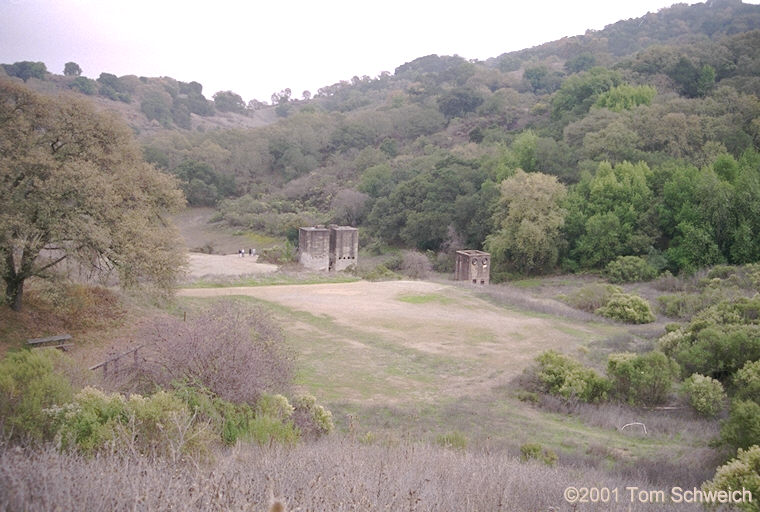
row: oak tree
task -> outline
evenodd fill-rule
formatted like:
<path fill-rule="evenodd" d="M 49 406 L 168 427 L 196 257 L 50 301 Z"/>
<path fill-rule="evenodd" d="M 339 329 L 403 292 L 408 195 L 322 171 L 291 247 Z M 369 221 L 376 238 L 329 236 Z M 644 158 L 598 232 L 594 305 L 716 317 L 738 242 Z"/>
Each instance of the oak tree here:
<path fill-rule="evenodd" d="M 110 115 L 98 112 L 87 102 L 73 97 L 47 98 L 8 80 L 0 80 L 0 237 L 0 275 L 4 281 L 6 302 L 15 310 L 21 309 L 25 281 L 34 276 L 49 277 L 47 272 L 65 259 L 73 259 L 94 269 L 117 272 L 122 287 L 149 281 L 166 290 L 176 281 L 183 258 L 177 233 L 166 217 L 166 213 L 181 206 L 184 201 L 174 179 L 144 162 L 139 148 L 128 127 Z"/>

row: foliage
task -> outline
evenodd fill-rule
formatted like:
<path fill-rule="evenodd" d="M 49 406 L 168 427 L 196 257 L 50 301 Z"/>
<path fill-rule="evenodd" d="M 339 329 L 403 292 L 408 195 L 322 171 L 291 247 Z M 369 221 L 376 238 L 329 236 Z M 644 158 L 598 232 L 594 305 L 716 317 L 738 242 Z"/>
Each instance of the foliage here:
<path fill-rule="evenodd" d="M 246 106 L 236 93 L 220 90 L 210 102 L 197 82 L 184 83 L 168 78 L 101 75 L 95 84 L 80 76 L 34 85 L 51 91 L 65 86 L 91 94 L 94 84 L 103 96 L 119 101 L 137 100 L 132 107 L 120 107 L 142 131 L 150 160 L 172 173 L 185 161 L 206 165 L 235 184 L 225 189 L 200 177 L 188 180 L 183 188 L 193 204 L 218 204 L 227 223 L 283 237 L 294 226 L 336 221 L 364 227 L 379 242 L 403 249 L 449 251 L 454 240 L 471 249 L 481 248 L 488 236 L 519 247 L 517 257 L 505 256 L 512 273 L 527 265 L 553 267 L 555 259 L 567 270 L 603 269 L 620 256 L 647 257 L 654 268 L 687 274 L 715 264 L 744 264 L 760 260 L 760 162 L 756 149 L 760 140 L 760 80 L 756 66 L 760 9 L 748 4 L 725 2 L 714 8 L 711 4 L 679 5 L 581 35 L 502 55 L 487 62 L 470 62 L 460 57 L 429 55 L 399 66 L 395 74 L 356 77 L 320 88 L 316 95 L 295 101 L 287 88 L 272 96 L 272 108 L 254 99 Z M 530 262 L 536 248 L 509 238 L 501 222 L 508 213 L 494 219 L 500 197 L 499 184 L 518 170 L 555 176 L 567 189 L 558 241 L 547 254 L 552 264 Z M 536 228 L 537 222 L 525 222 L 523 241 L 532 241 L 553 230 Z M 129 110 L 140 108 L 156 122 L 151 127 Z M 224 118 L 210 122 L 190 115 L 212 116 L 218 109 Z M 224 112 L 254 113 L 255 121 Z"/>
<path fill-rule="evenodd" d="M 556 119 L 566 114 L 577 115 L 587 112 L 600 95 L 621 84 L 621 78 L 618 72 L 595 66 L 587 71 L 572 75 L 563 81 L 561 86 L 552 99 L 552 114 Z"/>
<path fill-rule="evenodd" d="M 19 78 L 26 82 L 31 78 L 35 78 L 41 80 L 45 80 L 47 73 L 46 65 L 42 62 L 24 61 L 20 61 L 12 64 L 3 64 L 2 66 L 8 76 Z"/>
<path fill-rule="evenodd" d="M 441 112 L 447 119 L 451 119 L 455 117 L 462 117 L 466 114 L 474 111 L 479 105 L 483 103 L 483 98 L 474 91 L 462 88 L 457 88 L 439 97 L 437 101 L 438 107 Z"/>
<path fill-rule="evenodd" d="M 620 287 L 604 283 L 594 283 L 585 285 L 562 297 L 562 300 L 575 308 L 591 313 L 596 311 L 607 304 L 612 296 L 623 293 Z"/>
<path fill-rule="evenodd" d="M 760 358 L 759 360 L 748 362 L 735 373 L 733 382 L 735 390 L 735 398 L 753 400 L 760 403 Z"/>
<path fill-rule="evenodd" d="M 76 63 L 72 61 L 65 63 L 63 71 L 65 76 L 73 76 L 78 77 L 81 75 L 82 71 L 81 67 Z"/>
<path fill-rule="evenodd" d="M 50 438 L 53 433 L 45 412 L 47 408 L 66 403 L 73 395 L 72 387 L 68 380 L 57 371 L 58 366 L 65 363 L 65 357 L 58 350 L 44 349 L 16 351 L 7 355 L 0 363 L 0 427 L 5 438 L 17 440 L 28 438 L 40 440 Z"/>
<path fill-rule="evenodd" d="M 555 466 L 558 461 L 558 455 L 552 450 L 544 447 L 537 443 L 527 443 L 520 446 L 521 460 L 525 462 L 533 460 L 541 462 L 548 466 Z"/>
<path fill-rule="evenodd" d="M 196 206 L 214 206 L 221 198 L 231 195 L 235 190 L 234 179 L 230 176 L 217 172 L 207 163 L 191 160 L 187 160 L 170 171 L 181 180 L 181 187 L 185 193 L 189 205 Z"/>
<path fill-rule="evenodd" d="M 575 360 L 569 357 L 553 351 L 545 351 L 536 358 L 538 364 L 536 375 L 546 391 L 566 399 L 575 399 L 585 402 L 596 402 L 606 400 L 611 383 L 591 369 L 585 367 Z"/>
<path fill-rule="evenodd" d="M 71 89 L 75 90 L 82 93 L 86 95 L 95 95 L 97 92 L 97 83 L 93 80 L 87 77 L 77 76 L 70 84 Z"/>
<path fill-rule="evenodd" d="M 293 405 L 294 409 L 293 416 L 293 420 L 301 435 L 307 438 L 316 438 L 328 434 L 333 431 L 334 425 L 331 412 L 320 405 L 316 403 L 316 398 L 308 394 L 293 398 Z"/>
<path fill-rule="evenodd" d="M 395 280 L 402 279 L 402 276 L 390 269 L 384 264 L 380 264 L 368 271 L 364 272 L 360 272 L 360 276 L 364 279 L 370 281 L 380 281 Z"/>
<path fill-rule="evenodd" d="M 2 80 L 0 88 L 0 157 L 3 176 L 0 195 L 5 199 L 0 207 L 0 253 L 5 264 L 0 269 L 6 286 L 5 297 L 14 309 L 21 309 L 24 281 L 33 276 L 45 276 L 47 269 L 66 258 L 73 258 L 95 268 L 118 271 L 122 286 L 135 285 L 147 278 L 166 291 L 177 279 L 182 258 L 177 235 L 165 217 L 166 212 L 177 208 L 183 203 L 172 179 L 144 163 L 128 128 L 110 116 L 96 112 L 90 105 L 74 98 L 55 100 L 42 97 L 21 86 Z M 37 258 L 43 250 L 53 250 L 51 258 Z"/>
<path fill-rule="evenodd" d="M 596 310 L 595 313 L 605 317 L 620 321 L 627 323 L 640 324 L 655 322 L 655 317 L 647 300 L 632 294 L 617 293 L 611 296 L 605 305 Z"/>
<path fill-rule="evenodd" d="M 615 283 L 624 283 L 640 281 L 648 281 L 656 277 L 656 270 L 644 258 L 636 256 L 620 256 L 606 265 L 605 270 L 605 274 L 610 282 Z"/>
<path fill-rule="evenodd" d="M 110 73 L 101 73 L 97 81 L 100 84 L 98 93 L 114 101 L 118 101 L 126 103 L 131 103 L 132 99 L 130 93 L 130 89 L 126 82 L 120 78 Z"/>
<path fill-rule="evenodd" d="M 717 380 L 698 374 L 694 374 L 684 381 L 683 388 L 688 397 L 690 404 L 699 414 L 709 417 L 714 417 L 722 410 L 726 397 L 722 384 Z"/>
<path fill-rule="evenodd" d="M 674 380 L 678 375 L 679 369 L 677 364 L 661 352 L 653 351 L 643 354 L 623 353 L 610 355 L 608 360 L 607 373 L 611 383 L 613 396 L 632 405 L 643 405 L 648 406 L 659 405 L 667 399 Z"/>
<path fill-rule="evenodd" d="M 265 445 L 275 442 L 286 444 L 294 444 L 300 436 L 292 420 L 293 409 L 286 397 L 280 395 L 262 394 L 254 406 L 244 403 L 235 403 L 222 399 L 207 389 L 190 384 L 174 381 L 173 386 L 176 394 L 188 407 L 198 421 L 207 423 L 222 442 L 227 445 L 233 445 L 240 441 L 252 441 Z"/>
<path fill-rule="evenodd" d="M 246 108 L 246 104 L 239 95 L 231 91 L 219 91 L 214 94 L 213 97 L 214 104 L 217 110 L 221 112 L 229 112 L 244 113 Z"/>
<path fill-rule="evenodd" d="M 721 441 L 733 449 L 747 449 L 755 445 L 760 445 L 760 403 L 749 400 L 734 400 L 731 405 L 730 413 L 728 418 L 723 424 L 721 428 Z"/>
<path fill-rule="evenodd" d="M 756 497 L 760 495 L 760 446 L 756 445 L 745 449 L 739 449 L 736 457 L 719 467 L 718 467 L 712 480 L 704 483 L 702 487 L 703 491 L 726 491 L 731 492 L 739 490 L 744 491 L 745 489 L 751 493 L 752 501 L 745 500 L 733 506 L 748 512 L 756 512 L 760 509 Z"/>
<path fill-rule="evenodd" d="M 637 86 L 632 86 L 628 84 L 621 84 L 612 88 L 598 96 L 595 106 L 608 109 L 617 112 L 624 110 L 630 110 L 640 105 L 650 105 L 656 94 L 656 88 L 647 85 Z"/>
<path fill-rule="evenodd" d="M 653 243 L 655 232 L 653 202 L 653 191 L 648 183 L 654 174 L 645 162 L 634 164 L 623 162 L 614 166 L 607 162 L 598 164 L 595 175 L 586 175 L 568 196 L 568 215 L 565 222 L 565 237 L 572 242 L 568 252 L 582 268 L 602 267 L 622 255 L 646 254 Z"/>
<path fill-rule="evenodd" d="M 195 421 L 195 417 L 181 400 L 171 393 L 160 391 L 146 397 L 134 394 L 128 398 L 116 393 L 108 394 L 94 388 L 88 387 L 79 392 L 70 403 L 51 411 L 63 449 L 77 449 L 88 455 L 112 446 L 130 452 L 170 457 L 175 460 L 184 455 L 200 455 L 209 439 L 209 432 L 203 423 Z"/>
<path fill-rule="evenodd" d="M 221 399 L 236 403 L 246 403 L 253 406 L 264 392 L 281 392 L 288 389 L 292 378 L 291 360 L 283 345 L 280 329 L 262 309 L 228 301 L 220 301 L 204 310 L 192 313 L 186 321 L 170 317 L 157 318 L 143 328 L 140 337 L 145 341 L 146 361 L 129 371 L 123 385 L 127 389 L 149 390 L 157 386 L 166 388 L 174 381 L 185 381 L 209 390 Z"/>
<path fill-rule="evenodd" d="M 675 359 L 681 367 L 684 375 L 699 373 L 726 382 L 741 368 L 748 362 L 760 360 L 760 295 L 751 299 L 741 298 L 730 301 L 723 301 L 704 310 L 692 318 L 691 322 L 683 328 L 669 333 L 662 337 L 659 342 L 663 351 Z"/>
<path fill-rule="evenodd" d="M 519 170 L 516 174 L 503 182 L 500 187 L 501 195 L 492 220 L 497 230 L 486 238 L 485 249 L 492 254 L 494 263 L 524 273 L 540 273 L 552 270 L 557 262 L 561 245 L 560 230 L 564 223 L 564 211 L 561 206 L 567 189 L 554 177 L 538 173 L 526 173 Z"/>

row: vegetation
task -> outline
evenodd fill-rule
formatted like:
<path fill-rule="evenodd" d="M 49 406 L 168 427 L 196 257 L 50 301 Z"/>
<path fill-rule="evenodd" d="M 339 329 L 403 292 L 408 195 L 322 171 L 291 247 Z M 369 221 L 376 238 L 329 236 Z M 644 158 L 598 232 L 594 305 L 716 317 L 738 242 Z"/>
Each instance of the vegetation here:
<path fill-rule="evenodd" d="M 617 293 L 612 295 L 602 307 L 596 310 L 596 313 L 602 316 L 627 323 L 639 324 L 650 323 L 654 321 L 655 317 L 648 302 L 644 299 L 635 295 Z"/>
<path fill-rule="evenodd" d="M 0 154 L 2 173 L 0 194 L 4 199 L 0 208 L 0 273 L 5 284 L 5 299 L 15 311 L 22 308 L 24 283 L 32 276 L 45 277 L 50 269 L 65 259 L 77 259 L 87 268 L 103 271 L 116 270 L 123 285 L 131 286 L 147 278 L 165 291 L 175 283 L 181 263 L 178 235 L 165 220 L 166 213 L 181 206 L 183 200 L 172 179 L 144 163 L 128 128 L 109 115 L 97 113 L 89 104 L 74 98 L 55 100 L 41 96 L 22 86 L 4 79 L 0 81 Z"/>
<path fill-rule="evenodd" d="M 722 384 L 717 380 L 697 374 L 694 374 L 684 381 L 684 390 L 688 396 L 689 402 L 694 409 L 700 414 L 710 417 L 714 417 L 722 410 L 726 397 Z"/>
<path fill-rule="evenodd" d="M 628 403 L 649 406 L 660 405 L 667 399 L 673 383 L 678 374 L 678 367 L 676 363 L 660 352 L 653 351 L 641 355 L 629 353 L 614 354 L 609 357 L 607 369 L 607 374 L 611 382 L 613 396 Z"/>
<path fill-rule="evenodd" d="M 715 476 L 711 481 L 706 482 L 703 489 L 717 491 L 723 490 L 727 491 L 740 489 L 749 491 L 753 497 L 753 502 L 746 501 L 736 505 L 739 509 L 751 512 L 759 510 L 755 498 L 760 492 L 760 446 L 755 446 L 745 450 L 739 449 L 737 456 L 717 469 Z"/>
<path fill-rule="evenodd" d="M 620 489 L 641 478 L 652 484 L 700 484 L 729 456 L 705 489 L 740 485 L 757 490 L 757 446 L 760 442 L 760 238 L 760 76 L 760 8 L 733 0 L 682 5 L 483 62 L 430 54 L 375 77 L 355 77 L 294 99 L 289 88 L 273 94 L 270 104 L 223 90 L 206 99 L 201 83 L 103 73 L 91 81 L 73 61 L 57 76 L 35 61 L 4 64 L 0 73 L 0 169 L 0 268 L 6 287 L 2 329 L 7 356 L 0 363 L 0 487 L 0 508 L 50 508 L 100 503 L 109 479 L 132 473 L 132 496 L 109 496 L 113 508 L 157 508 L 175 490 L 177 508 L 235 509 L 263 504 L 266 487 L 287 495 L 304 509 L 561 509 L 561 490 L 579 476 Z M 330 305 L 359 299 L 334 295 L 313 314 L 285 302 L 221 302 L 204 310 L 189 298 L 187 323 L 143 305 L 128 327 L 117 322 L 124 314 L 112 292 L 69 283 L 48 287 L 35 281 L 26 311 L 20 311 L 25 282 L 49 277 L 63 259 L 76 259 L 82 269 L 114 271 L 125 286 L 150 281 L 169 291 L 177 278 L 179 243 L 164 214 L 182 203 L 183 192 L 189 205 L 216 207 L 216 219 L 241 232 L 266 234 L 282 241 L 261 257 L 284 264 L 293 260 L 300 225 L 335 222 L 358 226 L 371 263 L 354 271 L 365 279 L 425 278 L 434 270 L 450 273 L 456 249 L 486 249 L 492 253 L 493 280 L 563 271 L 584 275 L 539 278 L 478 293 L 441 291 L 430 283 L 382 283 L 388 297 L 372 296 L 397 316 L 335 321 Z M 143 345 L 141 358 L 90 388 L 71 378 L 68 359 L 54 352 L 14 351 L 41 320 L 45 331 L 72 326 L 86 333 L 78 358 L 116 331 Z M 112 118 L 96 112 L 82 95 L 119 103 L 140 140 Z M 39 481 L 53 467 L 78 475 L 82 485 Z M 358 418 L 372 426 L 357 446 L 335 430 L 357 434 Z M 518 391 L 507 385 L 539 350 L 535 362 Z M 400 430 L 448 448 L 398 442 Z M 285 339 L 264 308 L 288 322 Z M 657 323 L 649 301 L 678 325 Z M 678 408 L 648 408 L 687 402 L 698 414 Z M 87 320 L 99 306 L 110 322 Z M 517 463 L 516 455 L 560 467 Z M 69 91 L 56 99 L 33 92 Z M 309 393 L 328 398 L 329 412 Z M 27 490 L 41 488 L 49 495 L 33 498 Z M 391 297 L 395 285 L 414 286 Z"/>
<path fill-rule="evenodd" d="M 594 371 L 584 367 L 578 362 L 569 357 L 553 351 L 547 351 L 536 358 L 538 365 L 536 376 L 546 391 L 560 396 L 566 399 L 576 399 L 586 402 L 596 402 L 607 399 L 610 383 L 605 378 L 600 376 Z"/>

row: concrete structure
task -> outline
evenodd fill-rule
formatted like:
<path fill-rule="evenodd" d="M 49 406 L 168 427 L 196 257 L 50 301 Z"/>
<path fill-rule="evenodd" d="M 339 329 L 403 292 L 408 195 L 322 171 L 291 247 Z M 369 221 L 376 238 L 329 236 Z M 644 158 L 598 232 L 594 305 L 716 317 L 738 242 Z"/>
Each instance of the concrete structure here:
<path fill-rule="evenodd" d="M 351 266 L 355 266 L 357 262 L 358 252 L 358 232 L 357 228 L 346 226 L 330 226 L 329 253 L 329 271 L 341 271 L 345 270 Z"/>
<path fill-rule="evenodd" d="M 322 226 L 323 227 L 303 227 L 299 228 L 299 262 L 307 268 L 320 271 L 328 271 L 330 262 L 330 230 Z"/>
<path fill-rule="evenodd" d="M 347 226 L 331 226 L 327 228 L 323 226 L 299 228 L 299 262 L 307 268 L 320 271 L 342 271 L 356 264 L 358 256 L 358 229 Z"/>
<path fill-rule="evenodd" d="M 467 281 L 473 284 L 488 285 L 490 282 L 490 275 L 491 255 L 486 252 L 475 250 L 464 250 L 456 252 L 456 259 L 455 280 L 462 281 Z"/>

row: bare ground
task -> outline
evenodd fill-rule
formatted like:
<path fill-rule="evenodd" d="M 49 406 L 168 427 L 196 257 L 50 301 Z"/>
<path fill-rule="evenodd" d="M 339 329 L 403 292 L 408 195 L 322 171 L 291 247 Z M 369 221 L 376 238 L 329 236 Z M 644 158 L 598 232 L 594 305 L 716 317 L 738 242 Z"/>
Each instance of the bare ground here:
<path fill-rule="evenodd" d="M 246 253 L 244 257 L 234 254 L 221 255 L 215 254 L 193 253 L 189 253 L 189 258 L 188 277 L 192 279 L 197 279 L 209 276 L 237 276 L 249 274 L 261 274 L 274 272 L 278 270 L 277 265 L 262 263 L 258 263 L 258 256 L 252 256 Z"/>

